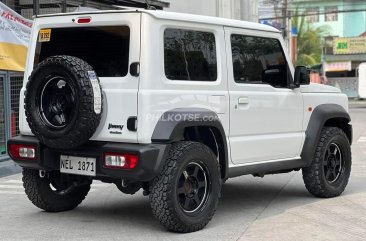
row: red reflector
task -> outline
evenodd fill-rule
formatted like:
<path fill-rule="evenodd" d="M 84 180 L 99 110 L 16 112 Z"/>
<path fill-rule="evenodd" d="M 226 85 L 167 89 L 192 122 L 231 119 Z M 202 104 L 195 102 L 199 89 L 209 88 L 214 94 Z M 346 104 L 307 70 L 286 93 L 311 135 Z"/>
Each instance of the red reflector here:
<path fill-rule="evenodd" d="M 90 23 L 91 22 L 91 18 L 79 18 L 77 21 L 77 23 L 82 24 Z"/>
<path fill-rule="evenodd" d="M 18 159 L 35 160 L 36 158 L 36 148 L 35 146 L 19 144 L 10 144 L 9 147 L 9 152 L 10 156 L 14 159 Z"/>
<path fill-rule="evenodd" d="M 110 153 L 105 153 L 104 158 L 104 166 L 108 168 L 114 168 L 129 169 L 133 169 L 137 166 L 138 162 L 138 156 L 133 154 Z"/>

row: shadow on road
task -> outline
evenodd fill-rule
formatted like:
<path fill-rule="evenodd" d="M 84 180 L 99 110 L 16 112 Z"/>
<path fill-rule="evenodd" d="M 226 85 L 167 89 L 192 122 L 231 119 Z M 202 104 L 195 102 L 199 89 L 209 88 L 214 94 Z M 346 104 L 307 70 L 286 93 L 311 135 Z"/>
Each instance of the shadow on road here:
<path fill-rule="evenodd" d="M 235 225 L 239 222 L 243 222 L 243 216 L 246 216 L 243 223 L 249 223 L 256 219 L 276 215 L 285 212 L 289 209 L 310 204 L 316 202 L 324 200 L 313 197 L 307 191 L 301 181 L 297 173 L 283 175 L 282 180 L 278 181 L 275 176 L 270 176 L 263 179 L 257 179 L 249 177 L 243 177 L 230 180 L 223 185 L 222 196 L 217 212 L 212 222 L 208 228 L 219 228 L 225 221 L 225 225 Z M 126 195 L 118 192 L 118 190 L 108 186 L 109 191 L 98 194 L 98 200 L 94 200 L 95 193 L 91 194 L 83 205 L 73 211 L 56 214 L 42 213 L 35 212 L 31 214 L 32 218 L 45 215 L 57 219 L 59 223 L 67 222 L 71 218 L 77 222 L 101 224 L 105 227 L 110 227 L 119 226 L 142 229 L 157 230 L 163 230 L 153 216 L 150 207 L 148 197 L 144 197 L 140 194 L 133 196 Z M 295 181 L 287 183 L 288 175 L 293 175 Z M 346 192 L 345 195 L 354 194 L 358 189 L 351 188 L 352 192 Z M 106 201 L 102 201 L 104 195 Z M 264 210 L 269 211 L 264 214 Z"/>

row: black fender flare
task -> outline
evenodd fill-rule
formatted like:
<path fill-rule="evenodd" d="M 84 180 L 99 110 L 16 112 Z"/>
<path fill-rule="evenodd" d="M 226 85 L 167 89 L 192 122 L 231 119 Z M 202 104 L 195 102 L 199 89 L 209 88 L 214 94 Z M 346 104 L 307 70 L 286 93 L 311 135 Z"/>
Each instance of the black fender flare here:
<path fill-rule="evenodd" d="M 214 111 L 202 108 L 178 108 L 176 109 L 170 110 L 162 114 L 156 125 L 151 138 L 152 143 L 172 143 L 184 140 L 184 132 L 186 128 L 191 127 L 211 127 L 214 133 L 214 137 L 219 136 L 222 142 L 222 146 L 219 146 L 220 157 L 223 153 L 225 169 L 222 173 L 223 174 L 223 178 L 227 178 L 228 174 L 228 148 L 225 131 L 220 120 L 218 116 Z"/>
<path fill-rule="evenodd" d="M 324 126 L 328 120 L 334 119 L 338 119 L 342 120 L 342 122 L 346 124 L 346 129 L 343 129 L 347 135 L 349 139 L 350 143 L 352 143 L 352 126 L 349 124 L 351 120 L 349 113 L 341 106 L 336 104 L 321 104 L 314 109 L 311 115 L 305 134 L 305 139 L 301 155 L 301 158 L 306 167 L 311 164 L 321 132 Z"/>

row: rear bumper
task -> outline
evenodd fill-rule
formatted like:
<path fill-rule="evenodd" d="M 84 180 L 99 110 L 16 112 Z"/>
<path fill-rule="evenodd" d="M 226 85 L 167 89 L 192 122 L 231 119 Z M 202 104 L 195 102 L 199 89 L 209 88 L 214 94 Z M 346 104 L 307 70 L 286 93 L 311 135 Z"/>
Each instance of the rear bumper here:
<path fill-rule="evenodd" d="M 60 169 L 60 155 L 64 155 L 96 158 L 96 175 L 95 179 L 122 179 L 134 181 L 150 181 L 161 172 L 167 151 L 170 145 L 168 144 L 136 144 L 114 143 L 90 141 L 84 145 L 75 149 L 65 150 L 59 150 L 51 149 L 39 142 L 37 138 L 30 136 L 18 136 L 8 141 L 8 151 L 10 144 L 26 144 L 36 146 L 36 160 L 28 160 L 16 159 L 9 154 L 12 159 L 18 164 L 23 167 L 26 168 L 50 171 Z M 132 170 L 112 169 L 104 167 L 103 162 L 103 155 L 107 152 L 114 152 L 130 154 L 135 154 L 139 156 L 139 161 L 136 167 Z"/>

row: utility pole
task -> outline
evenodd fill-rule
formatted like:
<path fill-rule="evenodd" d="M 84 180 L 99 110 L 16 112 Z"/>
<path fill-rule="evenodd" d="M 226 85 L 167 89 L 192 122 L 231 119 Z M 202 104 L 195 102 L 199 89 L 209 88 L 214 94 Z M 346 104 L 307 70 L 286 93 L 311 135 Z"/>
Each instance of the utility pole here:
<path fill-rule="evenodd" d="M 288 10 L 289 0 L 282 0 L 282 34 L 285 41 L 288 52 L 290 56 L 293 56 L 294 52 L 293 54 L 294 48 L 292 38 L 292 29 L 291 18 L 291 14 Z"/>
<path fill-rule="evenodd" d="M 39 0 L 33 0 L 33 15 L 38 15 L 39 14 L 39 10 L 40 6 Z"/>
<path fill-rule="evenodd" d="M 288 36 L 287 35 L 287 28 L 288 14 L 288 10 L 287 12 L 288 6 L 288 0 L 283 0 L 282 13 L 283 20 L 282 23 L 282 34 L 285 40 Z"/>
<path fill-rule="evenodd" d="M 66 1 L 68 0 L 62 0 L 61 8 L 61 12 L 64 13 L 68 12 L 67 11 L 67 2 Z"/>

